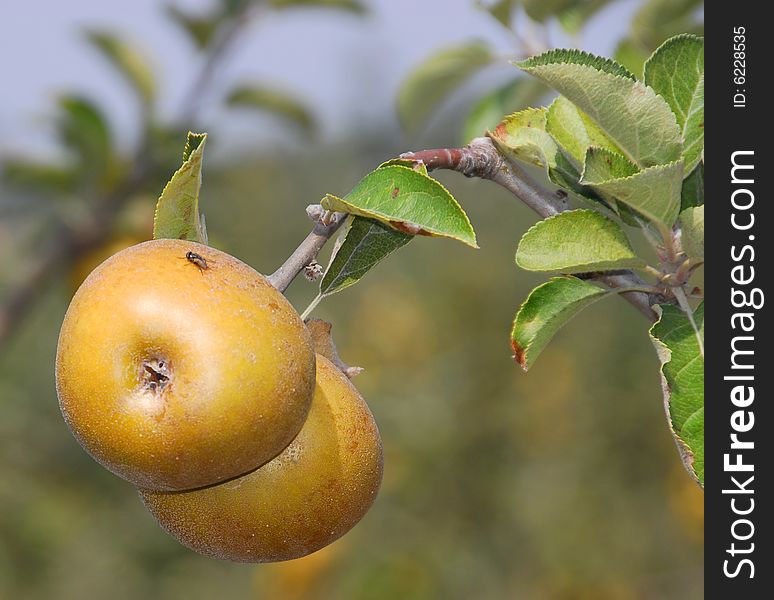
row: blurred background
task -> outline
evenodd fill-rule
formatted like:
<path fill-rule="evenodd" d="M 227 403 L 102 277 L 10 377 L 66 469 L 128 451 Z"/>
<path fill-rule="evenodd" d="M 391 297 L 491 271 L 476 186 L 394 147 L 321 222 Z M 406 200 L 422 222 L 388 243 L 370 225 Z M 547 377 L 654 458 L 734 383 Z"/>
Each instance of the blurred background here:
<path fill-rule="evenodd" d="M 507 61 L 560 45 L 615 56 L 638 75 L 648 54 L 674 32 L 702 32 L 703 3 L 690 0 L 534 0 L 414 2 L 409 0 L 140 0 L 127 4 L 76 0 L 6 5 L 0 24 L 0 51 L 4 81 L 0 114 L 0 598 L 93 598 L 422 599 L 427 598 L 686 599 L 703 598 L 703 495 L 683 470 L 666 425 L 655 356 L 644 319 L 625 303 L 614 299 L 594 306 L 559 334 L 527 375 L 511 360 L 508 335 L 515 310 L 541 277 L 519 271 L 512 262 L 517 240 L 536 217 L 495 184 L 437 173 L 470 214 L 482 249 L 475 251 L 454 242 L 419 238 L 377 267 L 360 284 L 321 303 L 314 315 L 332 321 L 339 351 L 346 361 L 367 369 L 355 382 L 380 423 L 387 465 L 381 495 L 363 521 L 343 539 L 305 559 L 274 565 L 233 564 L 199 557 L 165 535 L 145 511 L 132 487 L 99 467 L 81 450 L 61 419 L 54 389 L 53 363 L 59 326 L 72 293 L 94 265 L 121 248 L 150 238 L 154 200 L 178 165 L 187 128 L 209 131 L 201 203 L 213 244 L 266 273 L 274 270 L 311 228 L 303 209 L 328 192 L 342 196 L 368 171 L 402 151 L 462 144 L 517 108 L 550 100 L 545 90 L 520 75 Z M 300 277 L 287 294 L 300 311 L 313 298 L 316 287 Z"/>

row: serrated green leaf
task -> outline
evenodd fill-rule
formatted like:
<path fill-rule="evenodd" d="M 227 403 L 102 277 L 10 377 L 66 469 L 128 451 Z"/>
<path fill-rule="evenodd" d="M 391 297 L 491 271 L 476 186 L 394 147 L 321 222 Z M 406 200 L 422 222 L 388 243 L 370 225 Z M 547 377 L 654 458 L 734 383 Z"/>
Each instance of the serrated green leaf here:
<path fill-rule="evenodd" d="M 367 13 L 368 9 L 364 3 L 358 0 L 269 0 L 268 4 L 273 8 L 277 9 L 294 8 L 327 8 L 336 9 L 352 13 L 358 15 L 363 15 Z"/>
<path fill-rule="evenodd" d="M 702 162 L 694 169 L 690 175 L 683 180 L 681 196 L 681 211 L 692 206 L 704 205 L 704 166 Z"/>
<path fill-rule="evenodd" d="M 679 159 L 681 152 L 680 130 L 674 115 L 666 102 L 649 87 L 638 81 L 625 69 L 612 61 L 575 50 L 553 50 L 517 64 L 519 68 L 540 78 L 567 98 L 594 121 L 607 135 L 624 155 L 640 168 L 669 163 Z"/>
<path fill-rule="evenodd" d="M 183 164 L 174 174 L 163 190 L 156 207 L 153 239 L 184 239 L 206 244 L 207 238 L 203 218 L 200 218 L 198 206 L 203 156 L 206 139 L 206 134 L 189 133 L 183 156 Z"/>
<path fill-rule="evenodd" d="M 550 180 L 564 188 L 583 193 L 578 183 L 579 173 L 561 151 L 551 135 L 545 132 L 547 108 L 529 108 L 510 115 L 490 133 L 490 137 L 500 153 L 509 160 L 523 162 L 544 168 Z"/>
<path fill-rule="evenodd" d="M 662 44 L 645 63 L 644 72 L 644 81 L 665 99 L 674 113 L 682 131 L 683 155 L 686 173 L 690 173 L 701 158 L 704 147 L 704 42 L 702 38 L 690 35 L 680 35 L 671 38 Z"/>
<path fill-rule="evenodd" d="M 686 314 L 676 306 L 667 305 L 660 307 L 661 313 L 660 319 L 651 329 L 651 335 L 659 355 L 665 399 L 665 403 L 668 409 L 672 428 L 685 463 L 702 486 L 704 485 L 704 358 L 695 331 Z M 702 339 L 704 335 L 704 310 L 703 303 L 694 311 L 693 318 L 700 330 Z"/>
<path fill-rule="evenodd" d="M 655 223 L 668 228 L 674 224 L 680 208 L 683 173 L 682 160 L 668 164 L 655 166 L 627 176 L 605 179 L 607 160 L 611 154 L 591 148 L 587 154 L 586 166 L 580 182 L 613 197 Z M 622 169 L 625 163 L 619 162 L 613 164 L 612 169 Z"/>
<path fill-rule="evenodd" d="M 153 74 L 145 58 L 134 48 L 124 41 L 109 33 L 97 31 L 86 31 L 86 37 L 95 47 L 99 49 L 108 60 L 115 67 L 137 92 L 142 100 L 147 103 L 151 102 L 155 95 L 155 82 Z"/>
<path fill-rule="evenodd" d="M 593 147 L 589 147 L 586 152 L 583 162 L 584 169 L 582 176 L 584 181 L 593 182 L 604 182 L 617 179 L 624 178 L 634 175 L 639 172 L 639 169 L 625 157 L 615 152 L 612 152 L 604 148 Z"/>
<path fill-rule="evenodd" d="M 591 147 L 603 148 L 620 155 L 620 152 L 611 139 L 606 135 L 602 129 L 565 97 L 559 96 L 550 104 L 546 117 L 546 130 L 574 161 L 578 169 L 583 166 L 587 150 Z"/>
<path fill-rule="evenodd" d="M 340 238 L 333 253 L 328 267 L 320 283 L 320 297 L 329 296 L 357 283 L 369 270 L 393 252 L 406 244 L 413 239 L 412 235 L 402 233 L 376 220 L 355 216 L 350 218 L 350 224 Z"/>
<path fill-rule="evenodd" d="M 227 102 L 230 106 L 260 110 L 274 115 L 297 126 L 308 134 L 315 130 L 315 120 L 304 104 L 289 94 L 279 90 L 263 87 L 257 84 L 243 84 L 234 89 L 227 97 Z"/>
<path fill-rule="evenodd" d="M 572 277 L 556 277 L 534 289 L 520 308 L 515 318 L 511 335 L 511 342 L 516 362 L 526 371 L 532 366 L 539 355 L 559 329 L 586 307 L 598 300 L 610 294 L 610 292 L 585 281 Z"/>
<path fill-rule="evenodd" d="M 689 207 L 680 214 L 680 218 L 682 229 L 682 240 L 683 248 L 690 258 L 703 260 L 704 256 L 704 206 Z"/>
<path fill-rule="evenodd" d="M 394 165 L 379 168 L 364 177 L 344 199 L 328 195 L 320 202 L 326 210 L 345 212 L 381 221 L 404 233 L 437 237 L 446 237 L 460 241 L 477 249 L 475 234 L 466 214 L 450 193 L 437 181 L 409 167 Z"/>
<path fill-rule="evenodd" d="M 529 58 L 524 61 L 513 63 L 519 68 L 527 72 L 546 67 L 552 68 L 558 66 L 565 65 L 577 67 L 584 66 L 589 67 L 594 70 L 632 80 L 637 80 L 629 71 L 611 59 L 594 55 L 578 49 L 553 49 Z"/>
<path fill-rule="evenodd" d="M 166 8 L 168 16 L 185 31 L 198 48 L 202 49 L 207 47 L 213 39 L 214 35 L 222 21 L 224 15 L 223 11 L 219 10 L 214 11 L 210 14 L 204 15 L 193 15 L 175 5 L 168 5 Z"/>
<path fill-rule="evenodd" d="M 499 124 L 503 116 L 514 112 L 536 103 L 548 90 L 538 79 L 526 77 L 520 77 L 515 80 L 483 96 L 474 104 L 465 120 L 463 131 L 463 142 L 466 143 L 476 137 L 482 136 Z"/>
<path fill-rule="evenodd" d="M 641 267 L 645 263 L 636 256 L 625 234 L 618 224 L 593 209 L 579 209 L 560 213 L 538 222 L 523 235 L 516 253 L 516 264 L 523 269 L 530 271 L 573 273 L 610 270 Z"/>
<path fill-rule="evenodd" d="M 111 132 L 106 118 L 97 106 L 87 99 L 72 95 L 67 95 L 59 98 L 58 102 L 60 111 L 58 122 L 59 137 L 64 145 L 74 151 L 78 157 L 78 168 L 81 178 L 91 183 L 95 183 L 106 174 L 113 153 Z"/>
<path fill-rule="evenodd" d="M 466 45 L 443 49 L 431 55 L 411 71 L 399 90 L 397 102 L 398 115 L 404 127 L 409 131 L 416 131 L 443 100 L 475 73 L 491 63 L 494 58 L 490 49 L 482 43 L 475 42 Z"/>

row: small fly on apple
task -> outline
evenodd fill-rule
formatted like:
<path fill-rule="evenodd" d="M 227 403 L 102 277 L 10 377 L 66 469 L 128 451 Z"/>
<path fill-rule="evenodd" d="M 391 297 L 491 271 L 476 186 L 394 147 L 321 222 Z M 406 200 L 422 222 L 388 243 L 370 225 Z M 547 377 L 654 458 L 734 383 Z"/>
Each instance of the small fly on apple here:
<path fill-rule="evenodd" d="M 188 251 L 185 256 L 187 260 L 198 267 L 200 271 L 205 270 L 209 268 L 207 260 L 200 255 L 192 251 Z"/>

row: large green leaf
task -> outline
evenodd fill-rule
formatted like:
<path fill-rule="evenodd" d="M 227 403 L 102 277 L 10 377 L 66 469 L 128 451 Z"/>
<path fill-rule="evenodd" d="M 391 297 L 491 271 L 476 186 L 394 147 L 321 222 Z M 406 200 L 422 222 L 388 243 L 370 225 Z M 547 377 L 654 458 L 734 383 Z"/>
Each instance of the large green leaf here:
<path fill-rule="evenodd" d="M 477 247 L 475 234 L 466 214 L 450 193 L 437 181 L 416 170 L 398 165 L 392 165 L 379 168 L 364 177 L 344 199 L 329 195 L 320 202 L 324 209 L 345 212 L 381 221 L 404 233 L 455 239 L 473 247 Z"/>
<path fill-rule="evenodd" d="M 356 283 L 372 268 L 387 256 L 413 239 L 412 235 L 400 232 L 378 221 L 362 217 L 354 216 L 349 219 L 349 225 L 340 238 L 333 253 L 328 267 L 320 283 L 320 296 L 325 297 L 338 292 Z"/>
<path fill-rule="evenodd" d="M 620 226 L 597 211 L 590 209 L 579 209 L 560 213 L 539 222 L 526 232 L 520 241 L 516 255 L 516 262 L 519 267 L 529 271 L 573 273 L 643 267 L 643 261 L 636 256 L 625 234 Z"/>
<path fill-rule="evenodd" d="M 682 229 L 682 242 L 683 248 L 689 257 L 693 259 L 703 260 L 704 256 L 704 205 L 694 207 L 689 207 L 680 214 L 680 218 Z"/>
<path fill-rule="evenodd" d="M 265 112 L 281 118 L 290 123 L 295 125 L 305 132 L 310 133 L 315 129 L 315 122 L 313 116 L 302 102 L 286 92 L 256 84 L 242 84 L 237 87 L 228 95 L 227 102 L 230 106 L 253 109 Z"/>
<path fill-rule="evenodd" d="M 466 143 L 476 137 L 485 135 L 488 131 L 496 127 L 501 121 L 503 116 L 514 112 L 536 103 L 547 91 L 546 87 L 537 79 L 528 77 L 520 77 L 515 80 L 484 95 L 474 104 L 465 120 L 463 135 L 463 142 Z"/>
<path fill-rule="evenodd" d="M 585 281 L 572 277 L 556 277 L 534 289 L 520 308 L 515 318 L 511 336 L 511 341 L 515 360 L 525 371 L 529 369 L 542 351 L 558 330 L 585 307 L 610 294 L 610 292 Z"/>
<path fill-rule="evenodd" d="M 654 166 L 627 175 L 625 168 L 627 163 L 609 152 L 591 147 L 587 153 L 581 183 L 611 196 L 664 228 L 672 227 L 680 210 L 683 173 L 682 160 L 663 165 Z"/>
<path fill-rule="evenodd" d="M 704 356 L 695 331 L 687 315 L 675 305 L 662 306 L 660 319 L 651 329 L 651 336 L 659 354 L 665 401 L 670 417 L 671 425 L 685 464 L 700 484 L 704 486 Z M 694 321 L 698 327 L 702 341 L 704 336 L 704 312 L 702 303 L 693 314 Z"/>
<path fill-rule="evenodd" d="M 679 128 L 674 115 L 666 102 L 649 87 L 638 81 L 625 69 L 612 61 L 575 50 L 553 50 L 516 64 L 522 69 L 538 77 L 565 96 L 594 121 L 629 159 L 640 168 L 669 163 L 679 159 L 682 147 Z"/>
<path fill-rule="evenodd" d="M 447 96 L 475 73 L 492 62 L 494 57 L 487 46 L 477 41 L 466 45 L 444 49 L 429 56 L 412 71 L 402 85 L 398 95 L 397 104 L 398 115 L 405 128 L 409 131 L 414 131 L 427 121 L 428 117 Z"/>
<path fill-rule="evenodd" d="M 686 174 L 690 173 L 702 157 L 704 145 L 704 39 L 691 35 L 680 35 L 669 39 L 655 51 L 645 64 L 644 71 L 644 81 L 666 100 L 676 117 L 678 123 L 682 129 L 683 154 Z"/>
<path fill-rule="evenodd" d="M 163 190 L 156 207 L 153 239 L 184 239 L 206 244 L 207 238 L 203 218 L 200 217 L 198 205 L 201 178 L 203 155 L 207 134 L 188 133 L 188 139 L 183 154 L 183 164 L 174 174 Z"/>
<path fill-rule="evenodd" d="M 563 96 L 559 96 L 550 104 L 546 117 L 546 130 L 573 160 L 576 166 L 580 169 L 584 162 L 587 150 L 592 146 L 606 149 L 612 152 L 621 153 L 614 143 L 604 132 L 601 128 L 571 102 Z"/>
<path fill-rule="evenodd" d="M 87 31 L 86 37 L 116 68 L 137 92 L 143 101 L 148 103 L 154 99 L 156 89 L 154 77 L 149 65 L 143 56 L 134 48 L 126 42 L 109 33 L 97 31 Z"/>

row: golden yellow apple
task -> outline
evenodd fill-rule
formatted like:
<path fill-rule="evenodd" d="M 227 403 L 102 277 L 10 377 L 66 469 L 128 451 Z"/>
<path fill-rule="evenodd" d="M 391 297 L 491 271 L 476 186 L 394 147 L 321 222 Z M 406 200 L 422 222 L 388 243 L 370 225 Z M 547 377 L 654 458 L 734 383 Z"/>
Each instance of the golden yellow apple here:
<path fill-rule="evenodd" d="M 381 442 L 376 424 L 365 402 L 350 381 L 327 359 L 317 355 L 317 383 L 309 415 L 299 434 L 279 456 L 252 472 L 227 482 L 197 490 L 173 493 L 140 490 L 140 494 L 146 506 L 168 533 L 193 550 L 211 557 L 246 562 L 269 562 L 299 558 L 322 548 L 349 531 L 365 514 L 375 499 L 381 480 L 383 468 Z"/>
<path fill-rule="evenodd" d="M 96 460 L 118 475 L 139 486 L 161 490 L 180 490 L 205 486 L 246 473 L 278 455 L 298 433 L 308 412 L 315 385 L 315 356 L 308 331 L 292 306 L 264 277 L 234 257 L 210 247 L 184 240 L 154 240 L 130 247 L 109 258 L 89 275 L 73 298 L 62 325 L 56 357 L 56 385 L 62 412 L 75 437 Z"/>

